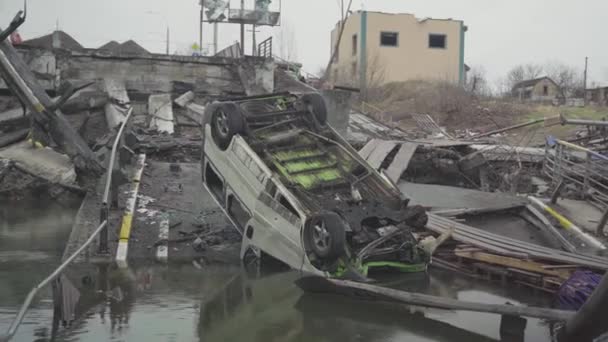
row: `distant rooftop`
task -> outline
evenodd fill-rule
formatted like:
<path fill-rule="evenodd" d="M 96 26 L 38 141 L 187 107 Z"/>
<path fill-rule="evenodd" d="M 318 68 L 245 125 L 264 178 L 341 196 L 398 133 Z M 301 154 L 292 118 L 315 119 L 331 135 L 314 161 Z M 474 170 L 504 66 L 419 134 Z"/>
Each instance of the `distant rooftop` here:
<path fill-rule="evenodd" d="M 58 30 L 46 35 L 36 38 L 26 40 L 21 44 L 28 46 L 42 48 L 47 49 L 60 48 L 69 50 L 80 51 L 85 49 L 81 44 L 68 34 L 62 31 Z"/>
<path fill-rule="evenodd" d="M 102 50 L 117 54 L 145 55 L 149 55 L 151 53 L 148 51 L 133 40 L 129 40 L 121 44 L 116 41 L 111 41 L 105 44 L 97 49 Z"/>
<path fill-rule="evenodd" d="M 412 17 L 419 23 L 423 23 L 430 20 L 435 21 L 452 21 L 461 22 L 463 21 L 459 19 L 447 18 L 432 18 L 430 17 L 420 18 L 415 15 L 411 13 L 394 13 L 378 11 L 369 11 L 360 10 L 351 12 L 353 14 L 359 14 L 363 12 L 374 14 L 390 15 L 401 16 L 408 16 Z M 336 22 L 336 27 L 338 27 L 340 23 L 339 19 L 337 23 Z M 350 18 L 350 14 L 349 16 L 344 20 L 348 20 Z"/>
<path fill-rule="evenodd" d="M 75 51 L 82 51 L 86 49 L 83 46 L 71 36 L 63 31 L 58 30 L 43 36 L 27 40 L 22 43 L 23 45 L 45 49 L 49 49 L 58 48 Z M 99 50 L 102 50 L 117 54 L 144 55 L 150 55 L 150 52 L 134 41 L 130 40 L 122 43 L 113 40 L 99 47 Z"/>
<path fill-rule="evenodd" d="M 536 78 L 535 79 L 525 80 L 518 83 L 513 86 L 514 89 L 531 87 L 532 86 L 536 85 L 539 82 L 543 80 L 547 79 L 552 82 L 555 83 L 552 79 L 546 76 L 542 77 Z"/>

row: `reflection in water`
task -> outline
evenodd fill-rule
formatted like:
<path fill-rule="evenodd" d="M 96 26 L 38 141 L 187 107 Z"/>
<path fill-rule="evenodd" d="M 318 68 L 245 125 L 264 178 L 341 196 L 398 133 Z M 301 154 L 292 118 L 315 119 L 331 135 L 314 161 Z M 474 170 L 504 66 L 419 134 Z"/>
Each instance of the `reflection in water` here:
<path fill-rule="evenodd" d="M 226 266 L 210 267 L 200 270 L 190 265 L 172 265 L 166 266 L 135 265 L 130 270 L 120 270 L 112 266 L 99 268 L 91 265 L 81 265 L 70 268 L 65 277 L 79 290 L 80 296 L 74 310 L 77 319 L 64 326 L 53 317 L 52 291 L 48 288 L 38 297 L 17 336 L 16 341 L 259 341 L 371 341 L 516 341 L 524 338 L 528 341 L 549 341 L 548 327 L 538 320 L 527 320 L 524 334 L 512 340 L 500 335 L 500 317 L 496 315 L 407 308 L 383 303 L 358 301 L 344 297 L 303 293 L 293 283 L 300 275 L 296 272 L 270 272 Z M 73 210 L 34 209 L 29 221 L 14 215 L 0 221 L 1 250 L 10 260 L 0 262 L 0 330 L 5 330 L 31 287 L 57 265 L 69 231 Z M 429 274 L 414 274 L 380 279 L 385 286 L 467 300 L 502 303 L 508 299 L 513 303 L 521 302 L 531 305 L 547 305 L 547 298 L 524 289 L 510 288 L 499 289 L 448 273 L 434 271 Z M 28 257 L 15 261 L 16 250 Z"/>
<path fill-rule="evenodd" d="M 71 229 L 72 223 L 78 207 L 78 203 L 71 203 L 71 206 L 61 205 L 44 198 L 16 201 L 0 200 L 0 331 L 4 333 L 15 316 L 26 296 L 33 286 L 41 280 L 60 263 L 60 259 Z M 33 309 L 26 315 L 23 325 L 13 340 L 18 341 L 46 340 L 51 336 L 53 326 L 52 321 L 53 307 L 51 287 L 43 290 L 33 303 Z"/>
<path fill-rule="evenodd" d="M 296 272 L 272 273 L 254 277 L 240 268 L 213 267 L 202 271 L 188 265 L 173 265 L 169 267 L 147 266 L 124 271 L 112 267 L 106 271 L 98 269 L 92 277 L 95 283 L 89 289 L 80 283 L 82 293 L 77 314 L 79 318 L 70 325 L 69 329 L 61 328 L 54 341 L 129 341 L 133 340 L 158 341 L 340 341 L 514 341 L 522 339 L 500 339 L 500 316 L 485 314 L 416 309 L 384 303 L 359 301 L 339 296 L 303 293 L 293 283 L 300 275 Z M 417 279 L 424 284 L 426 293 L 440 292 L 457 298 L 502 302 L 506 300 L 502 293 L 492 295 L 470 281 L 466 290 L 459 288 L 468 281 L 440 273 L 431 273 L 431 277 Z M 23 340 L 49 340 L 52 320 L 52 304 L 44 299 L 34 307 L 39 320 L 28 319 L 28 336 L 22 334 Z M 525 335 L 527 341 L 549 341 L 548 327 L 537 320 L 528 320 Z M 413 281 L 407 281 L 402 284 L 391 283 L 391 286 L 409 288 L 419 286 Z M 520 294 L 513 296 L 522 301 L 537 304 Z M 0 328 L 6 328 L 7 321 L 0 319 Z M 78 279 L 78 272 L 72 272 L 71 279 Z M 6 309 L 3 302 L 2 311 Z"/>
<path fill-rule="evenodd" d="M 39 260 L 45 258 L 56 258 L 61 256 L 77 210 L 77 203 L 70 209 L 45 199 L 32 199 L 14 202 L 6 200 L 0 200 L 0 263 L 24 259 Z"/>

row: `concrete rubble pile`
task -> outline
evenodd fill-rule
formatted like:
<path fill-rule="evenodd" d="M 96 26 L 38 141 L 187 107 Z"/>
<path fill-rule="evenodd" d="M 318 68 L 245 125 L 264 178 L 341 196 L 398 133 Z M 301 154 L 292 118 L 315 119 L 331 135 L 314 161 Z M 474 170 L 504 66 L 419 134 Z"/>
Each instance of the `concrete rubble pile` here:
<path fill-rule="evenodd" d="M 558 295 L 569 288 L 568 284 L 582 272 L 604 274 L 607 260 L 603 257 L 605 248 L 606 202 L 602 202 L 603 187 L 608 185 L 608 179 L 602 176 L 603 164 L 595 165 L 595 178 L 584 182 L 582 174 L 588 169 L 585 159 L 588 154 L 597 159 L 605 158 L 596 152 L 569 145 L 574 151 L 568 160 L 580 159 L 576 174 L 556 173 L 559 156 L 564 155 L 555 145 L 544 148 L 524 147 L 497 144 L 488 139 L 459 140 L 428 130 L 427 136 L 412 134 L 356 114 L 351 116 L 349 135 L 360 148 L 361 156 L 393 182 L 416 204 L 424 205 L 429 211 L 429 222 L 426 228 L 433 234 L 439 234 L 451 229 L 455 229 L 452 239 L 441 246 L 433 255 L 433 265 L 471 277 L 508 284 L 516 284 Z M 591 196 L 582 186 L 588 184 L 587 188 L 598 192 Z M 584 214 L 576 211 L 581 207 L 589 208 Z M 599 199 L 593 204 L 584 200 Z M 586 171 L 591 177 L 594 171 Z M 590 211 L 594 220 L 587 216 Z M 560 256 L 564 251 L 571 254 Z M 421 129 L 431 126 L 426 123 Z M 544 202 L 537 198 L 548 198 Z"/>

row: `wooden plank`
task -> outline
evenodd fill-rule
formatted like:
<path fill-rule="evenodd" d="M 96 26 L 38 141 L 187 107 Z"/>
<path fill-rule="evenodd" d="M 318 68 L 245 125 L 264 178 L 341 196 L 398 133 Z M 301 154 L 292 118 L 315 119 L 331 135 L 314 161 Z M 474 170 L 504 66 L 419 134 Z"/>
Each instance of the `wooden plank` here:
<path fill-rule="evenodd" d="M 323 293 L 335 293 L 368 300 L 376 300 L 385 301 L 417 306 L 449 310 L 456 310 L 491 313 L 495 314 L 530 317 L 559 321 L 565 321 L 574 317 L 575 311 L 569 311 L 532 307 L 510 305 L 488 304 L 464 301 L 449 298 L 402 291 L 373 285 L 344 280 L 331 279 L 319 277 L 305 277 L 297 280 L 296 284 L 305 291 Z"/>
<path fill-rule="evenodd" d="M 386 174 L 394 183 L 397 183 L 403 173 L 408 167 L 411 159 L 415 153 L 418 146 L 418 144 L 412 143 L 403 143 L 393 161 L 387 169 Z"/>
<path fill-rule="evenodd" d="M 543 268 L 544 265 L 533 261 L 523 260 L 507 257 L 481 252 L 455 250 L 455 255 L 464 258 L 483 262 L 495 265 L 522 270 L 555 277 L 558 277 L 565 280 L 570 277 L 571 272 L 564 270 L 550 270 Z"/>
<path fill-rule="evenodd" d="M 379 140 L 379 142 L 377 146 L 370 155 L 367 159 L 368 163 L 375 169 L 379 169 L 382 163 L 390 152 L 394 149 L 397 144 L 396 142 L 392 141 Z"/>

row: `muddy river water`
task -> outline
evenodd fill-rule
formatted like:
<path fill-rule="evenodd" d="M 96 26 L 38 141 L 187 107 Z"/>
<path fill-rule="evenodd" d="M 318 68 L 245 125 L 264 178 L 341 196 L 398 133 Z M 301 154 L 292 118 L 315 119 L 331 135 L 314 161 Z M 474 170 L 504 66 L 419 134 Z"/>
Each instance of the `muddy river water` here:
<path fill-rule="evenodd" d="M 294 271 L 281 272 L 221 265 L 198 267 L 190 264 L 150 265 L 134 265 L 126 272 L 110 267 L 102 270 L 94 266 L 79 266 L 69 272 L 74 280 L 83 282 L 87 279 L 77 275 L 94 272 L 104 285 L 82 295 L 77 319 L 67 329 L 53 322 L 53 298 L 51 289 L 46 289 L 36 299 L 14 341 L 263 341 L 467 341 L 550 341 L 550 327 L 543 321 L 528 319 L 521 337 L 500 335 L 501 317 L 497 315 L 433 310 L 418 310 L 387 304 L 364 302 L 336 296 L 305 294 L 292 283 L 300 275 Z M 30 288 L 46 276 L 59 263 L 76 209 L 57 205 L 43 199 L 17 203 L 0 202 L 0 331 L 5 332 Z M 403 275 L 383 280 L 388 286 L 466 300 L 494 303 L 525 303 L 531 305 L 549 305 L 550 298 L 530 290 L 513 287 L 506 288 L 432 269 L 428 274 Z"/>

